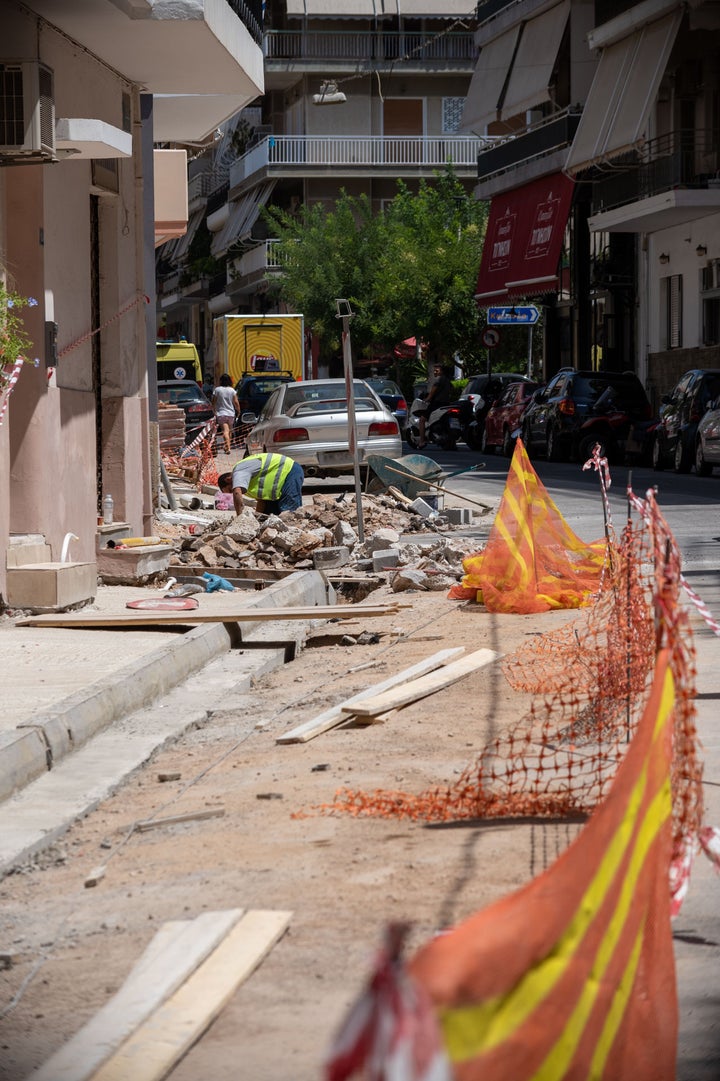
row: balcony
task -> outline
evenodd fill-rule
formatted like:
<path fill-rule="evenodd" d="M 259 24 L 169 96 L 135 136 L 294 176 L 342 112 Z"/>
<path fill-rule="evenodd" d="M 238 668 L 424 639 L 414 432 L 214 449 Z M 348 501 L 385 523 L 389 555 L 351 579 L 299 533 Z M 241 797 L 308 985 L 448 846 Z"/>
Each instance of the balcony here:
<path fill-rule="evenodd" d="M 91 3 L 59 3 L 55 0 L 28 0 L 26 7 L 147 92 L 156 95 L 154 113 L 154 137 L 157 142 L 203 140 L 222 121 L 264 92 L 264 82 L 260 24 L 256 14 L 257 0 L 179 0 L 171 4 L 164 0 L 95 0 Z"/>
<path fill-rule="evenodd" d="M 614 160 L 613 173 L 593 182 L 591 228 L 625 232 L 651 232 L 704 216 L 720 206 L 720 148 L 713 132 L 679 130 L 648 141 L 640 150 Z"/>
<path fill-rule="evenodd" d="M 235 198 L 244 190 L 269 178 L 321 176 L 331 176 L 339 179 L 350 176 L 430 177 L 451 162 L 459 177 L 471 178 L 476 175 L 478 152 L 494 140 L 472 136 L 449 136 L 427 137 L 401 136 L 389 137 L 371 136 L 269 136 L 234 163 L 230 171 L 230 197 Z"/>
<path fill-rule="evenodd" d="M 581 113 L 568 110 L 543 121 L 519 135 L 496 137 L 494 145 L 479 150 L 477 175 L 480 185 L 477 194 L 479 198 L 488 198 L 507 186 L 505 174 L 511 171 L 522 172 L 522 176 L 513 177 L 513 182 L 523 183 L 562 168 L 579 123 Z"/>
<path fill-rule="evenodd" d="M 228 262 L 227 271 L 227 283 L 224 291 L 231 296 L 241 295 L 256 292 L 267 275 L 279 272 L 281 268 L 275 253 L 279 242 L 275 239 L 269 239 L 252 248 L 236 259 Z"/>
<path fill-rule="evenodd" d="M 263 43 L 267 71 L 282 70 L 288 62 L 293 62 L 293 69 L 342 64 L 368 63 L 383 70 L 383 65 L 393 66 L 393 70 L 441 70 L 472 71 L 477 57 L 477 50 L 472 32 L 455 32 L 447 34 L 356 31 L 326 31 L 279 30 L 265 32 Z"/>

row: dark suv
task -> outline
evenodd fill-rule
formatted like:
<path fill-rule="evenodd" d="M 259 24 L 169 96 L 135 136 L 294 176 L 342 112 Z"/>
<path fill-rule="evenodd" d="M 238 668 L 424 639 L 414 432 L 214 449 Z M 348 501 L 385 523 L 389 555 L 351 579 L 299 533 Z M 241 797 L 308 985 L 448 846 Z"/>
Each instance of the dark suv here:
<path fill-rule="evenodd" d="M 695 460 L 697 427 L 709 404 L 720 396 L 720 369 L 694 369 L 685 373 L 670 393 L 662 396 L 659 422 L 656 429 L 653 447 L 653 466 L 657 471 L 672 463 L 676 472 L 683 473 L 689 472 Z"/>
<path fill-rule="evenodd" d="M 612 460 L 620 455 L 635 424 L 648 421 L 651 415 L 650 403 L 638 377 L 632 372 L 602 372 L 562 369 L 548 383 L 545 389 L 536 393 L 523 416 L 522 437 L 528 453 L 537 448 L 545 452 L 548 460 L 568 461 L 575 457 L 588 458 L 595 444 L 600 443 L 603 452 Z"/>
<path fill-rule="evenodd" d="M 258 373 L 247 373 L 239 380 L 235 387 L 239 399 L 240 413 L 251 412 L 258 416 L 266 402 L 274 390 L 284 383 L 295 381 L 293 374 L 289 371 Z"/>

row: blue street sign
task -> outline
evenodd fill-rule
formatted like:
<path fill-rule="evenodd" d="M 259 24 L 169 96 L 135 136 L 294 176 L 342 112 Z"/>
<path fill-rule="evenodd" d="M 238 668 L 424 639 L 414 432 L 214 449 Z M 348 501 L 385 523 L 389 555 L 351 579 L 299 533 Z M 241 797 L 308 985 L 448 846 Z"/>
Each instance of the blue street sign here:
<path fill-rule="evenodd" d="M 487 313 L 487 324 L 492 325 L 503 325 L 514 324 L 533 325 L 538 321 L 540 313 L 537 307 L 531 305 L 522 307 L 509 306 L 501 307 L 489 307 Z"/>

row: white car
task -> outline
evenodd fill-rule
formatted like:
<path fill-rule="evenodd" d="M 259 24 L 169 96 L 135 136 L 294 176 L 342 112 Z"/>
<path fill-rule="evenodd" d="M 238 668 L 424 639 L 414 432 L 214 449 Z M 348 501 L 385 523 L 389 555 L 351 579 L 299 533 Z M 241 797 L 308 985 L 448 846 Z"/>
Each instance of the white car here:
<path fill-rule="evenodd" d="M 343 474 L 353 471 L 354 465 L 349 446 L 349 421 L 345 379 L 324 379 L 283 384 L 274 391 L 262 409 L 260 415 L 246 439 L 246 453 L 275 452 L 285 454 L 300 464 L 308 477 Z M 358 458 L 362 467 L 368 454 L 399 458 L 402 454 L 402 441 L 397 421 L 375 392 L 363 380 L 353 379 Z M 253 416 L 246 413 L 242 416 L 243 423 L 249 423 Z"/>

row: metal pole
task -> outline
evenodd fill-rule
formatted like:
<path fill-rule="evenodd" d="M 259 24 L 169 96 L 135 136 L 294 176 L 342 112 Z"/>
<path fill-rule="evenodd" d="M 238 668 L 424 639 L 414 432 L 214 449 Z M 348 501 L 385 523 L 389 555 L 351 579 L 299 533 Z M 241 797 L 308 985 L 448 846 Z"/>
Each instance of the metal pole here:
<path fill-rule="evenodd" d="M 355 407 L 351 344 L 349 324 L 353 314 L 350 310 L 349 303 L 345 300 L 337 300 L 338 317 L 342 319 L 343 330 L 342 335 L 344 371 L 348 409 L 348 437 L 349 449 L 353 458 L 353 464 L 357 513 L 358 539 L 361 544 L 364 540 L 362 500 L 359 461 L 357 443 L 357 431 Z"/>
<path fill-rule="evenodd" d="M 532 378 L 533 372 L 533 327 L 531 323 L 528 328 L 528 333 L 529 337 L 528 344 L 528 350 L 527 373 L 528 378 Z"/>

